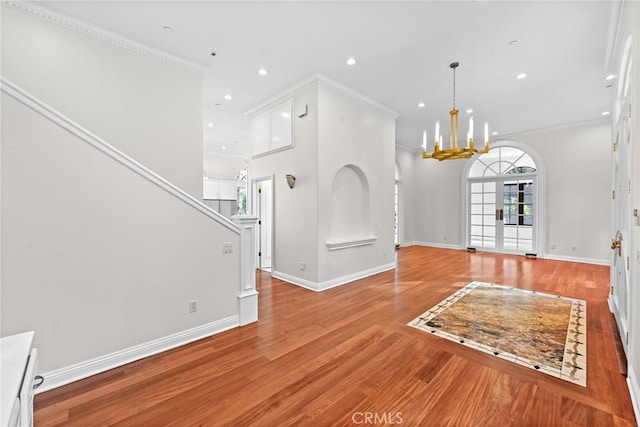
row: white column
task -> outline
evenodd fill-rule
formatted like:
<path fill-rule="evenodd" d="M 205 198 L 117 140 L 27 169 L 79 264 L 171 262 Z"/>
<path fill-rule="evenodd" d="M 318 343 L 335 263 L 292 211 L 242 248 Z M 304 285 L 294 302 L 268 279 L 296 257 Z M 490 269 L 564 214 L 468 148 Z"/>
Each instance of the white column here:
<path fill-rule="evenodd" d="M 257 216 L 236 215 L 230 218 L 240 229 L 240 287 L 238 297 L 240 326 L 249 324 L 258 320 L 258 293 L 255 287 L 255 245 Z"/>

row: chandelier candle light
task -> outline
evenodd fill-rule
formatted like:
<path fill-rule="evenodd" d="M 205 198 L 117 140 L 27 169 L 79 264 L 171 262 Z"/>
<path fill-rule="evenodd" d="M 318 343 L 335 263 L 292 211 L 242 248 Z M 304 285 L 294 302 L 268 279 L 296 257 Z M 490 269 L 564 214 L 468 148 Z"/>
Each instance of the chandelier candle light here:
<path fill-rule="evenodd" d="M 442 137 L 440 130 L 439 122 L 436 121 L 435 128 L 434 149 L 432 153 L 427 153 L 427 134 L 425 130 L 423 133 L 423 141 L 422 145 L 423 153 L 423 158 L 433 158 L 438 160 L 461 159 L 468 158 L 475 154 L 481 154 L 489 152 L 489 143 L 488 122 L 484 123 L 484 148 L 479 150 L 474 148 L 473 135 L 473 116 L 469 120 L 469 129 L 467 135 L 467 146 L 463 148 L 459 148 L 458 125 L 458 111 L 455 107 L 455 71 L 459 64 L 458 62 L 452 62 L 449 67 L 453 70 L 453 107 L 450 113 L 450 137 L 449 148 L 444 149 L 442 143 Z"/>

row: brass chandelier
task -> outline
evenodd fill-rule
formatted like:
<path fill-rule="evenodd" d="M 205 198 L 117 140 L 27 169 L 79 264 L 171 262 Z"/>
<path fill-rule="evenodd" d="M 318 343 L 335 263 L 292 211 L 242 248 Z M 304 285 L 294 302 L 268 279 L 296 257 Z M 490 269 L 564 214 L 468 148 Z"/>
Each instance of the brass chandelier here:
<path fill-rule="evenodd" d="M 424 159 L 431 158 L 439 160 L 461 159 L 468 158 L 475 154 L 481 154 L 489 152 L 488 122 L 484 123 L 484 147 L 481 149 L 474 148 L 473 131 L 473 116 L 469 120 L 469 130 L 467 136 L 467 146 L 462 148 L 459 145 L 458 122 L 458 111 L 455 107 L 455 71 L 459 64 L 458 62 L 452 62 L 449 67 L 453 70 L 453 107 L 450 113 L 450 124 L 449 147 L 444 150 L 438 120 L 435 125 L 434 148 L 432 153 L 427 152 L 427 138 L 426 131 L 423 132 L 423 142 L 422 146 Z"/>

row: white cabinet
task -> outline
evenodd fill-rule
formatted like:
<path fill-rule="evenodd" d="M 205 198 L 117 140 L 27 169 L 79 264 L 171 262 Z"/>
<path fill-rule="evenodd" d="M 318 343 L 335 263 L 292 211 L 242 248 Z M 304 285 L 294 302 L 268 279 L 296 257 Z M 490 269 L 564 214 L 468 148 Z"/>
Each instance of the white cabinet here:
<path fill-rule="evenodd" d="M 2 372 L 1 385 L 1 401 L 0 427 L 33 427 L 33 407 L 34 385 L 37 369 L 37 349 L 32 348 L 34 331 L 0 338 L 0 368 Z"/>
<path fill-rule="evenodd" d="M 287 102 L 278 105 L 266 112 L 256 117 L 251 120 L 251 129 L 252 155 L 254 156 L 263 154 L 293 146 L 293 123 L 292 119 L 293 107 L 291 99 Z"/>
<path fill-rule="evenodd" d="M 237 180 L 233 179 L 217 179 L 209 178 L 203 181 L 203 199 L 208 200 L 237 200 Z"/>

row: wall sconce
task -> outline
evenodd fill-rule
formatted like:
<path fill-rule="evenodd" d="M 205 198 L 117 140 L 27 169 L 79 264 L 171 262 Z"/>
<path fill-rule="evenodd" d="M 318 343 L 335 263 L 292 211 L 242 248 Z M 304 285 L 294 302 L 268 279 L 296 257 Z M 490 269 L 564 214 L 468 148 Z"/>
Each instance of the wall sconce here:
<path fill-rule="evenodd" d="M 296 180 L 295 176 L 288 174 L 287 173 L 286 178 L 287 182 L 290 188 L 293 189 L 295 185 Z"/>

